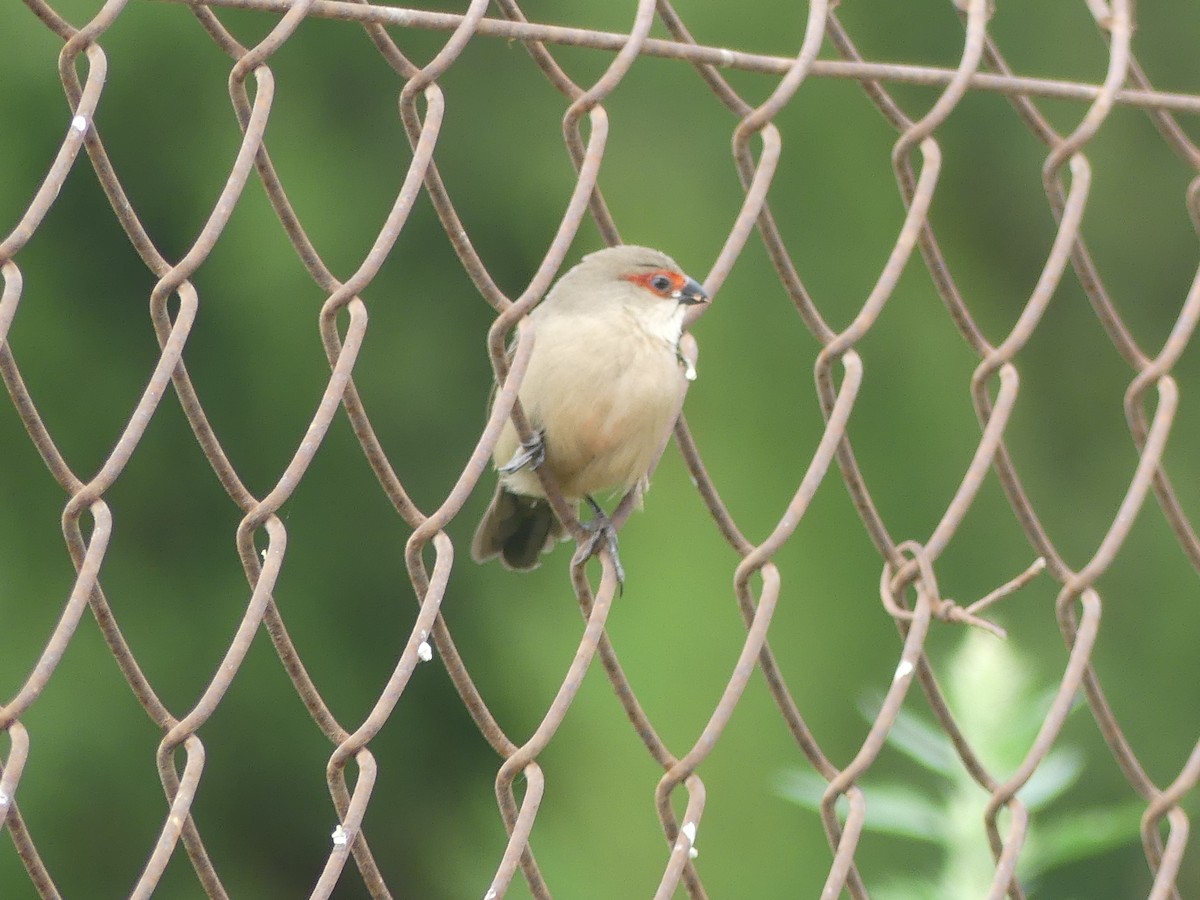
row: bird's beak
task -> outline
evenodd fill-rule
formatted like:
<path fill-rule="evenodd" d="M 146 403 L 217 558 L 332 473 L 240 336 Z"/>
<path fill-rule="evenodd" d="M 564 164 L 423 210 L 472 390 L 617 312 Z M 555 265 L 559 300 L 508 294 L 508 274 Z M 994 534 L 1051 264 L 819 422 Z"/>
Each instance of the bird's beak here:
<path fill-rule="evenodd" d="M 708 302 L 709 298 L 702 286 L 692 278 L 688 277 L 683 287 L 672 294 L 672 298 L 677 300 L 679 303 L 690 306 Z"/>

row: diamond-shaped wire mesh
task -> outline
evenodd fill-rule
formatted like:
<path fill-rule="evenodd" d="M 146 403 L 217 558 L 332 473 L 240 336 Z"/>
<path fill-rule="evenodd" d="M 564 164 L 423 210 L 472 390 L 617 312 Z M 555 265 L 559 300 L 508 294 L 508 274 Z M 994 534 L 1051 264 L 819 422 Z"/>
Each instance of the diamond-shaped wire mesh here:
<path fill-rule="evenodd" d="M 1139 267 L 1156 256 L 1130 239 L 1128 303 L 1110 289 L 1082 222 L 1144 215 L 1137 203 L 1093 209 L 1094 153 L 1136 182 L 1143 164 L 1126 135 L 1149 125 L 1182 187 L 1168 216 L 1200 226 L 1200 153 L 1179 119 L 1200 112 L 1200 94 L 1156 91 L 1135 56 L 1132 0 L 1065 3 L 1096 67 L 1076 81 L 1014 73 L 995 34 L 1006 29 L 1022 62 L 1046 44 L 1029 11 L 980 0 L 926 3 L 895 36 L 929 34 L 942 64 L 879 63 L 858 46 L 853 22 L 897 14 L 890 3 L 745 11 L 785 55 L 736 49 L 665 0 L 603 10 L 618 30 L 549 25 L 513 0 L 444 13 L 328 0 L 108 1 L 84 14 L 40 0 L 4 11 L 8 72 L 52 74 L 44 48 L 60 44 L 63 139 L 20 129 L 18 95 L 45 102 L 45 84 L 8 82 L 0 172 L 18 194 L 0 248 L 0 367 L 14 414 L 3 436 L 5 533 L 12 548 L 0 577 L 4 746 L 0 818 L 17 851 L 0 876 L 4 896 L 89 896 L 88 885 L 126 884 L 131 894 L 451 896 L 467 881 L 479 895 L 594 896 L 562 862 L 573 850 L 622 877 L 624 836 L 585 828 L 621 784 L 658 817 L 658 841 L 629 826 L 658 886 L 629 858 L 628 896 L 756 896 L 863 896 L 909 866 L 908 852 L 871 857 L 871 781 L 922 694 L 956 770 L 977 783 L 969 838 L 990 851 L 989 897 L 1027 895 L 1039 775 L 1054 767 L 1078 698 L 1101 736 L 1141 826 L 1092 840 L 1093 871 L 1067 870 L 1080 894 L 1179 896 L 1199 879 L 1184 860 L 1200 745 L 1158 750 L 1153 716 L 1131 708 L 1121 682 L 1142 670 L 1188 682 L 1194 621 L 1149 625 L 1190 606 L 1165 600 L 1200 569 L 1200 544 L 1184 506 L 1195 490 L 1179 390 L 1200 305 L 1200 278 L 1172 293 Z M 619 598 L 612 557 L 569 565 L 583 625 L 564 656 L 535 619 L 558 615 L 565 551 L 529 577 L 491 567 L 464 574 L 463 548 L 527 359 L 530 311 L 581 246 L 659 242 L 649 228 L 675 228 L 679 243 L 711 250 L 697 394 L 723 378 L 738 399 L 679 420 L 659 478 L 680 458 L 689 474 L 648 497 L 655 532 L 619 505 L 631 580 Z M 947 645 L 1002 620 L 1054 689 L 996 711 L 1001 722 L 1036 719 L 1010 766 L 964 725 L 995 699 L 954 682 Z M 705 806 L 746 790 L 751 810 L 766 804 L 755 740 L 787 746 L 792 766 L 821 776 L 813 813 L 790 807 L 797 834 L 779 834 L 777 812 L 710 830 Z M 279 847 L 290 881 L 224 834 L 231 816 L 262 825 L 261 843 L 289 842 L 287 794 L 325 766 L 328 819 L 303 826 L 326 843 Z M 438 748 L 484 741 L 500 759 L 489 823 L 462 796 L 481 787 L 478 756 L 431 762 L 419 747 L 439 727 Z M 852 268 L 828 267 L 786 231 L 803 223 L 862 246 Z M 134 96 L 175 124 L 129 137 L 106 129 L 106 105 Z M 561 214 L 531 258 L 518 238 L 530 191 L 551 195 Z M 689 132 L 669 111 L 683 94 L 720 106 L 724 133 Z M 688 149 L 733 137 L 729 185 L 706 184 Z M 870 155 L 860 197 L 831 194 L 812 158 L 849 166 Z M 1071 407 L 1036 418 L 1047 430 L 1029 437 L 1020 372 Z M 536 92 L 552 91 L 574 178 L 546 148 Z M 1122 409 L 1134 453 L 1097 462 L 1087 447 Z M 830 852 L 816 863 L 823 886 L 795 874 L 804 828 L 820 821 Z M 865 684 L 884 686 L 866 727 L 825 738 Z M 31 572 L 49 559 L 49 511 L 60 518 L 74 580 Z M 1176 734 L 1196 740 L 1195 689 L 1162 690 Z M 832 570 L 878 586 L 880 605 L 827 597 Z M 1029 234 L 987 234 L 987 209 L 1025 203 Z M 583 679 L 597 661 L 625 716 L 604 720 Z M 617 635 L 622 608 L 651 609 L 666 602 L 660 632 Z M 1021 463 L 1033 453 L 1078 455 L 1078 482 Z M 824 146 L 867 109 L 878 146 Z M 154 76 L 178 56 L 195 76 L 181 93 L 165 97 Z M 118 565 L 122 521 L 135 522 L 132 543 L 177 548 Z M 1012 139 L 986 158 L 968 135 L 984 117 Z M 938 588 L 955 547 L 958 581 L 983 599 L 958 605 Z M 141 794 L 104 793 L 117 758 L 142 776 Z M 1101 613 L 1135 635 L 1100 664 Z M 323 92 L 340 121 L 304 121 L 306 92 Z M 749 297 L 722 288 L 753 267 L 774 276 Z M 718 621 L 724 654 L 705 666 L 701 619 Z M 165 801 L 144 791 L 148 723 Z M 254 701 L 253 685 L 281 683 L 304 705 Z M 931 396 L 940 391 L 972 409 L 946 427 Z M 66 771 L 69 743 L 95 755 L 87 780 Z M 967 259 L 958 232 L 981 228 L 989 259 Z M 361 247 L 340 236 L 347 220 L 381 222 Z M 642 154 L 644 177 L 613 175 L 612 157 Z M 351 147 L 340 135 L 359 118 L 379 140 Z M 454 687 L 411 699 L 434 666 Z M 773 735 L 733 735 L 738 718 L 778 725 Z M 306 71 L 315 50 L 337 60 L 333 79 Z M 303 172 L 290 149 L 301 143 L 327 166 Z M 386 581 L 355 570 L 369 556 L 392 566 Z M 131 303 L 102 303 L 106 291 L 147 285 Z M 655 679 L 702 689 L 663 701 Z M 393 180 L 350 185 L 389 159 Z M 210 612 L 222 622 L 219 647 L 197 626 Z M 91 692 L 113 662 L 123 689 Z M 1177 241 L 1185 269 L 1195 262 L 1194 230 Z M 596 721 L 582 738 L 565 727 L 572 712 Z M 484 419 L 488 361 L 501 387 Z M 221 135 L 171 130 L 224 119 Z M 219 107 L 217 72 L 225 73 L 233 115 Z M 764 854 L 721 855 L 742 836 Z M 872 395 L 872 359 L 894 384 Z M 797 557 L 819 531 L 828 555 Z M 293 611 L 287 600 L 314 595 L 323 608 Z M 387 507 L 391 532 L 361 527 Z M 631 89 L 662 110 L 620 104 Z M 368 83 L 399 113 L 355 92 Z M 1187 573 L 1153 584 L 1146 567 Z M 139 90 L 105 89 L 132 71 Z M 1123 873 L 1138 842 L 1146 865 Z M 1033 277 L 988 287 L 1010 269 Z M 305 339 L 277 326 L 303 317 Z M 254 396 L 295 396 L 287 410 Z M 556 783 L 587 792 L 555 801 Z M 451 860 L 477 859 L 464 880 Z M 916 318 L 891 318 L 924 299 Z"/>

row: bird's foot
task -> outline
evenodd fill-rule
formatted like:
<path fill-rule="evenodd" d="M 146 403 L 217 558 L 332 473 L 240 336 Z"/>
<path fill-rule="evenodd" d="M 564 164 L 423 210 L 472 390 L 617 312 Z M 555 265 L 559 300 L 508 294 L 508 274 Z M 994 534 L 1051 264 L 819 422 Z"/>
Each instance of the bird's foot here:
<path fill-rule="evenodd" d="M 497 469 L 501 474 L 510 475 L 526 467 L 536 471 L 545 461 L 545 430 L 538 430 L 533 433 L 530 441 L 521 443 L 509 462 Z"/>
<path fill-rule="evenodd" d="M 594 517 L 583 525 L 592 533 L 580 546 L 576 556 L 576 561 L 585 561 L 597 553 L 602 546 L 608 550 L 612 560 L 618 584 L 619 594 L 623 595 L 625 573 L 620 560 L 616 528 L 607 514 L 591 496 L 586 496 L 586 500 L 594 512 Z"/>

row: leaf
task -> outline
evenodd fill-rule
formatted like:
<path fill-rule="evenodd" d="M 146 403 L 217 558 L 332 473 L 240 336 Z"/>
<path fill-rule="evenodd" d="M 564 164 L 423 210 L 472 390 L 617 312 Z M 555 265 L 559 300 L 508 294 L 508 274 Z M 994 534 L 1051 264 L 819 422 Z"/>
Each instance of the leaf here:
<path fill-rule="evenodd" d="M 947 837 L 947 826 L 949 821 L 941 804 L 932 802 L 928 797 L 907 787 L 895 783 L 869 787 L 866 791 L 867 798 L 866 829 L 907 837 L 931 843 L 945 844 Z"/>
<path fill-rule="evenodd" d="M 805 808 L 815 810 L 819 809 L 821 800 L 828 785 L 824 779 L 807 770 L 791 770 L 781 774 L 777 780 L 780 795 L 799 804 Z"/>
<path fill-rule="evenodd" d="M 1027 783 L 1017 794 L 1030 810 L 1034 810 L 1045 807 L 1076 782 L 1084 767 L 1084 754 L 1076 748 L 1062 747 L 1051 752 L 1034 771 Z"/>
<path fill-rule="evenodd" d="M 1031 878 L 1064 865 L 1093 857 L 1112 849 L 1140 840 L 1140 823 L 1145 807 L 1141 801 L 1134 801 L 1127 804 L 1064 815 L 1051 822 L 1036 828 L 1029 846 L 1022 855 L 1022 872 Z"/>
<path fill-rule="evenodd" d="M 864 787 L 867 803 L 865 829 L 916 839 L 927 843 L 942 844 L 946 838 L 946 816 L 942 806 L 929 800 L 926 796 L 905 786 L 892 784 Z M 779 780 L 780 794 L 807 809 L 818 810 L 828 785 L 824 779 L 809 771 L 797 770 L 784 773 Z M 849 802 L 843 797 L 837 801 L 838 816 L 844 820 Z"/>
<path fill-rule="evenodd" d="M 943 732 L 913 714 L 901 709 L 887 739 L 892 746 L 926 769 L 953 779 L 961 772 L 960 764 L 949 740 Z M 881 706 L 881 699 L 877 694 L 863 699 L 860 703 L 860 712 L 869 721 L 873 721 Z"/>

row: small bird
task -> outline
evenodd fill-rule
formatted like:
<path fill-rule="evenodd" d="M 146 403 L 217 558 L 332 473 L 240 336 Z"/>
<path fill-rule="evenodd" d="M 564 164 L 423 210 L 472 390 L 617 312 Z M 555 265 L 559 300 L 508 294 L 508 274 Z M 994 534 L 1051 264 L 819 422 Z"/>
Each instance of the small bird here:
<path fill-rule="evenodd" d="M 593 495 L 600 492 L 636 490 L 639 501 L 647 485 L 649 470 L 677 417 L 692 370 L 678 349 L 687 307 L 709 301 L 704 289 L 664 253 L 640 246 L 620 245 L 592 253 L 560 278 L 529 316 L 536 326 L 534 347 L 518 395 L 535 440 L 523 446 L 511 420 L 505 424 L 492 455 L 500 476 L 496 492 L 473 538 L 471 556 L 479 564 L 498 556 L 507 568 L 525 571 L 539 566 L 541 555 L 567 536 L 546 498 L 535 469 L 545 465 L 553 475 L 563 495 L 575 509 L 585 499 L 596 514 L 591 525 L 598 540 L 603 533 L 612 550 L 619 580 L 624 581 L 611 524 Z"/>

